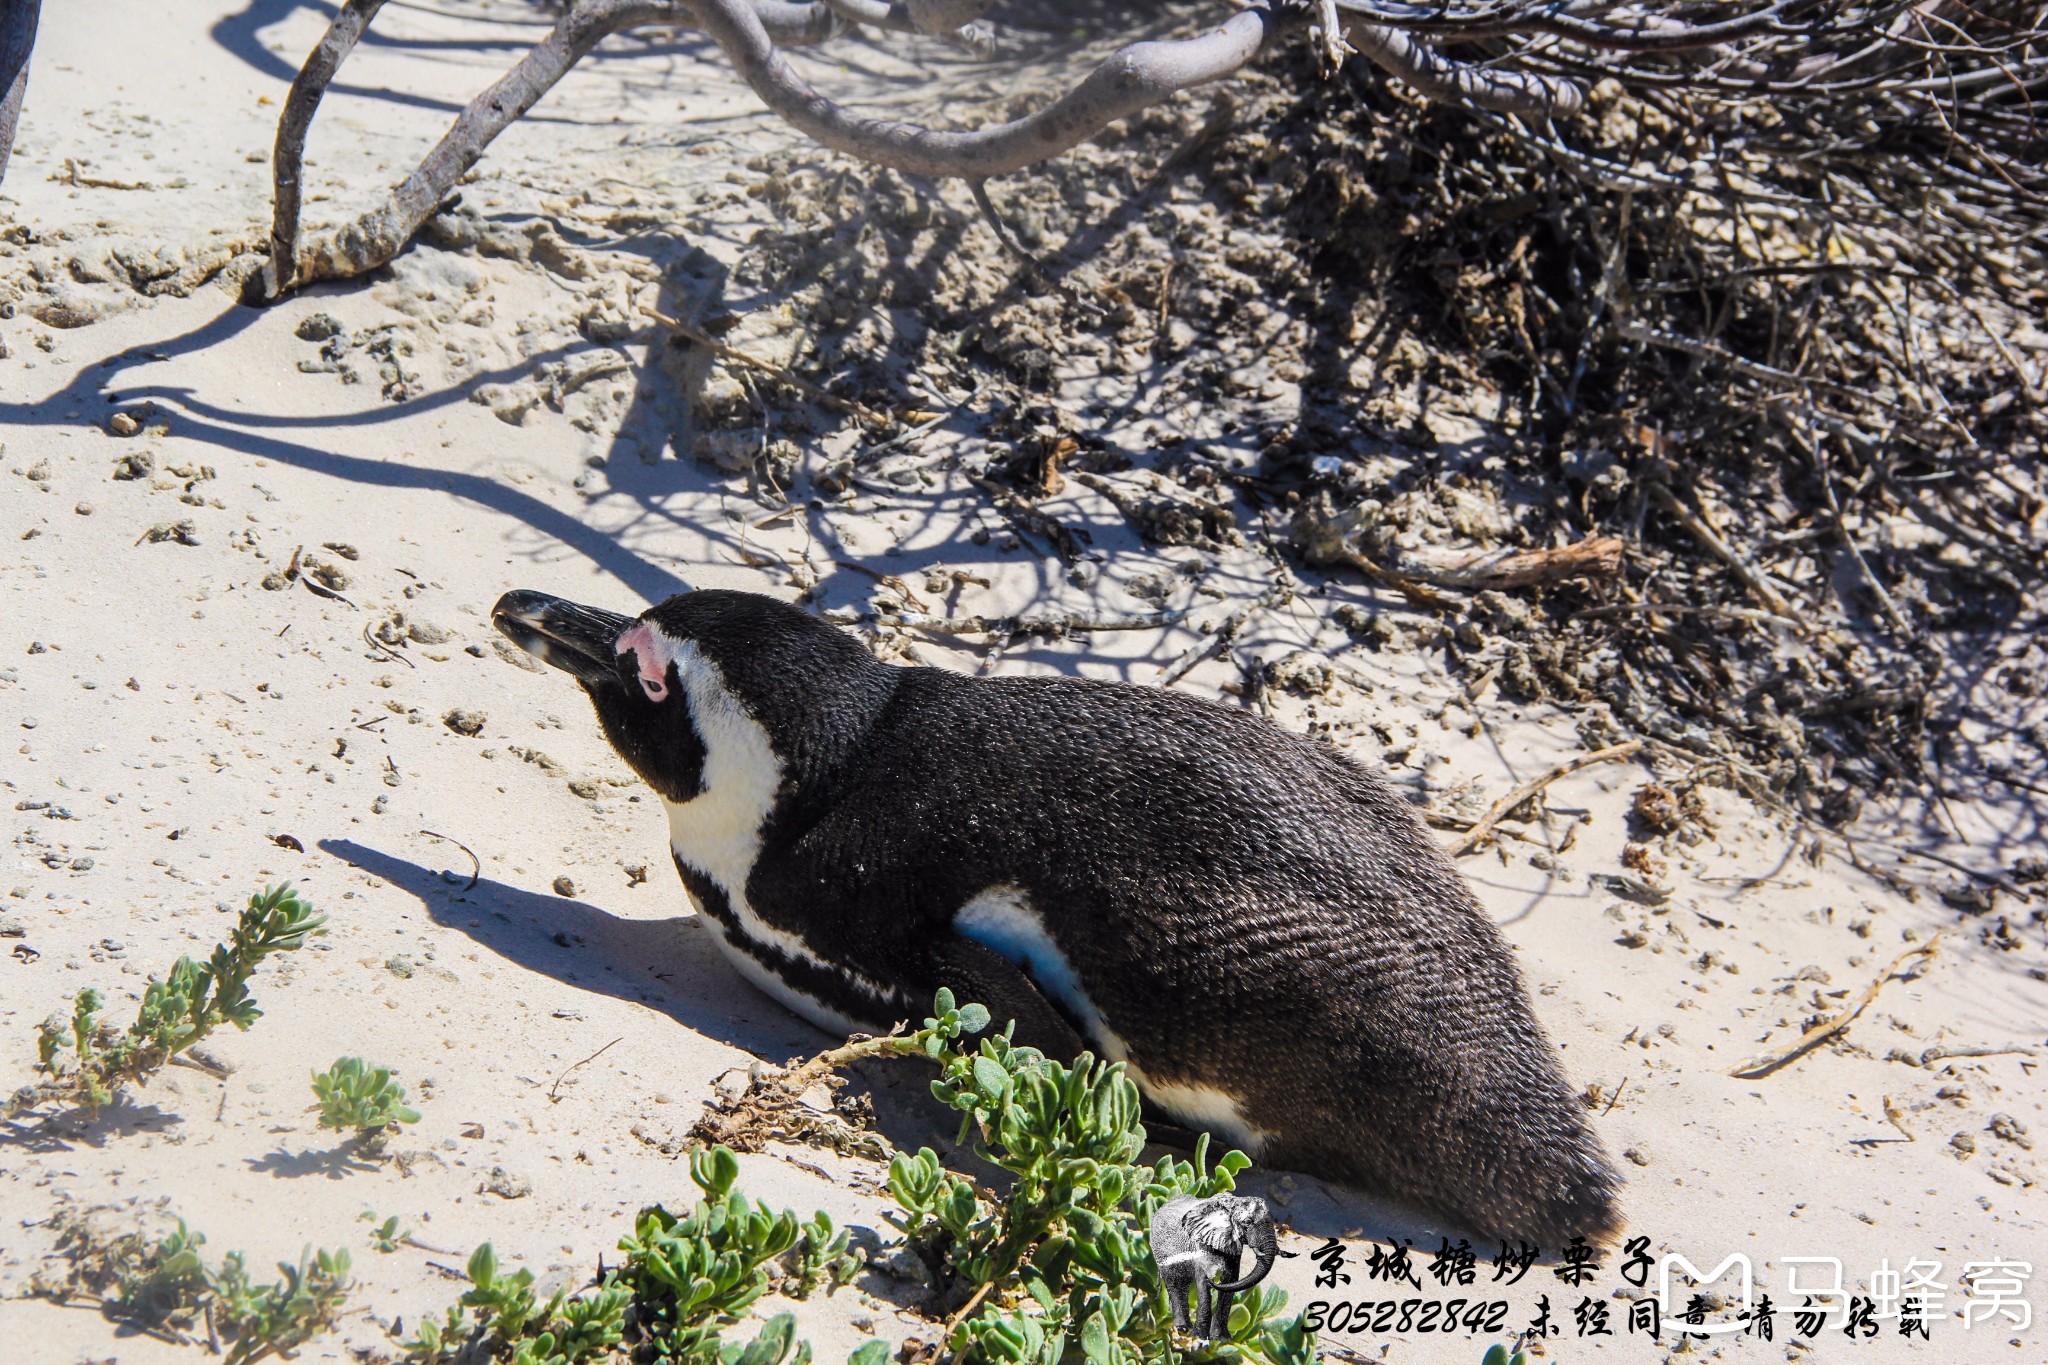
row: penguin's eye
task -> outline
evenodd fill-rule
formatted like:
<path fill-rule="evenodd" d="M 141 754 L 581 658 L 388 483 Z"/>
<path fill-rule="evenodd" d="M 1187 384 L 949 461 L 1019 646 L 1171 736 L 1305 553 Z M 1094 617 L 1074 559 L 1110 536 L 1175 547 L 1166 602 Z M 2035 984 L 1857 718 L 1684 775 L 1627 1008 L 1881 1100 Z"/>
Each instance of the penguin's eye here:
<path fill-rule="evenodd" d="M 643 691 L 650 701 L 660 703 L 667 699 L 670 689 L 667 679 L 668 665 L 654 633 L 646 624 L 642 623 L 625 632 L 616 643 L 617 656 L 623 661 L 629 655 L 633 662 L 633 671 Z"/>

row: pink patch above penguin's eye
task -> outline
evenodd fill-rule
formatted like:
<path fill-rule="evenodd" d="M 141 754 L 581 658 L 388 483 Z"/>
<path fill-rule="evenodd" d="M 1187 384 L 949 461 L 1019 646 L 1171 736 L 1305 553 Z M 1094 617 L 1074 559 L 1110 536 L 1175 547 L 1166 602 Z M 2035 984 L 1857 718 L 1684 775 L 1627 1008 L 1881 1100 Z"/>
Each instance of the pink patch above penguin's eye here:
<path fill-rule="evenodd" d="M 638 676 L 644 691 L 650 700 L 661 703 L 668 695 L 666 651 L 661 648 L 662 642 L 650 625 L 642 621 L 620 635 L 615 644 L 615 653 L 632 654 L 635 658 Z"/>

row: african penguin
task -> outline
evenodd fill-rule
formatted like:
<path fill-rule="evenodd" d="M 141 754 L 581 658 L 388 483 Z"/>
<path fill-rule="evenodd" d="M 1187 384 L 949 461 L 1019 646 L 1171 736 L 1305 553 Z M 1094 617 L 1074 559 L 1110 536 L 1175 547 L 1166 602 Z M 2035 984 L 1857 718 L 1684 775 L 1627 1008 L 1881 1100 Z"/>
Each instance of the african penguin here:
<path fill-rule="evenodd" d="M 525 590 L 506 594 L 492 614 L 507 637 L 582 683 L 610 743 L 663 800 L 677 869 L 729 960 L 750 982 L 823 1029 L 877 1031 L 922 1015 L 939 985 L 1018 1022 L 1018 1040 L 1070 1057 L 1084 1048 L 1124 1063 L 1152 1106 L 1191 1128 L 1209 1130 L 1260 1159 L 1418 1205 L 1471 1231 L 1556 1248 L 1573 1235 L 1612 1236 L 1619 1183 L 1528 1006 L 1515 962 L 1457 873 L 1399 795 L 1337 751 L 1243 712 L 1171 691 L 1064 677 L 978 677 L 883 663 L 827 622 L 764 595 L 707 590 L 679 594 L 633 618 Z"/>

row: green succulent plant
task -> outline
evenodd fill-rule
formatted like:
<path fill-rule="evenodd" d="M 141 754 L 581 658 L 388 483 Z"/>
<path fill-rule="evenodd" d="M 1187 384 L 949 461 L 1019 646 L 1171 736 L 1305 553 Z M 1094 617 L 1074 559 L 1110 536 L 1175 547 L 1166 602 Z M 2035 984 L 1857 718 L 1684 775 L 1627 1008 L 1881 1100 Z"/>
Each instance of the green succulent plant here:
<path fill-rule="evenodd" d="M 503 1272 L 489 1242 L 477 1248 L 467 1267 L 473 1287 L 439 1319 L 427 1319 L 403 1346 L 414 1359 L 430 1365 L 451 1358 L 466 1342 L 522 1365 L 577 1365 L 603 1357 L 630 1329 L 655 1360 L 671 1365 L 800 1365 L 810 1360 L 809 1344 L 795 1339 L 788 1314 L 770 1320 L 749 1343 L 727 1342 L 721 1333 L 772 1288 L 801 1299 L 821 1284 L 835 1289 L 859 1271 L 862 1257 L 823 1212 L 801 1221 L 792 1211 L 772 1209 L 736 1190 L 739 1162 L 729 1148 L 715 1147 L 691 1153 L 690 1172 L 703 1197 L 681 1215 L 659 1206 L 643 1209 L 621 1243 L 624 1262 L 579 1294 L 558 1289 L 543 1302 L 534 1290 L 531 1271 Z"/>
<path fill-rule="evenodd" d="M 144 1329 L 210 1332 L 221 1344 L 225 1365 L 250 1365 L 274 1355 L 286 1356 L 332 1327 L 343 1309 L 350 1286 L 350 1257 L 346 1250 L 306 1250 L 298 1261 L 279 1263 L 279 1280 L 263 1284 L 251 1277 L 241 1252 L 230 1252 L 216 1265 L 209 1265 L 203 1251 L 207 1239 L 180 1220 L 175 1230 L 154 1242 L 134 1232 L 106 1239 L 84 1217 L 59 1218 L 59 1247 L 72 1261 L 72 1282 L 59 1290 L 39 1284 L 39 1292 L 61 1299 L 81 1291 L 97 1300 L 109 1314 Z"/>
<path fill-rule="evenodd" d="M 936 1290 L 949 1301 L 978 1306 L 963 1316 L 947 1344 L 961 1360 L 1000 1365 L 1057 1365 L 1076 1346 L 1090 1365 L 1166 1365 L 1181 1358 L 1272 1365 L 1311 1365 L 1314 1336 L 1284 1314 L 1286 1295 L 1275 1287 L 1260 1285 L 1236 1300 L 1225 1339 L 1183 1351 L 1173 1343 L 1171 1306 L 1146 1246 L 1151 1216 L 1162 1204 L 1183 1194 L 1202 1198 L 1231 1189 L 1250 1159 L 1233 1150 L 1210 1165 L 1205 1137 L 1190 1161 L 1168 1155 L 1149 1165 L 1138 1162 L 1146 1140 L 1139 1093 L 1122 1066 L 1083 1054 L 1068 1066 L 1012 1041 L 1012 1028 L 966 1043 L 989 1027 L 989 1012 L 977 1004 L 957 1008 L 951 991 L 940 990 L 924 1026 L 907 1041 L 941 1067 L 931 1093 L 961 1115 L 960 1141 L 1014 1178 L 1000 1197 L 945 1169 L 930 1148 L 893 1158 L 886 1187 L 900 1210 L 892 1219 L 933 1270 Z"/>
<path fill-rule="evenodd" d="M 8 1105 L 10 1113 L 58 1100 L 96 1109 L 110 1103 L 121 1084 L 140 1083 L 225 1023 L 245 1031 L 262 1015 L 247 987 L 256 967 L 271 954 L 296 950 L 324 929 L 325 919 L 287 883 L 252 895 L 227 943 L 217 945 L 205 963 L 181 956 L 164 979 L 147 984 L 136 1020 L 125 1032 L 113 1033 L 99 1019 L 105 998 L 91 986 L 77 992 L 70 1017 L 54 1016 L 38 1027 L 38 1068 L 46 1079 L 17 1093 Z"/>
<path fill-rule="evenodd" d="M 404 1086 L 393 1079 L 388 1068 L 370 1066 L 357 1056 L 338 1058 L 325 1073 L 314 1072 L 310 1081 L 319 1107 L 320 1126 L 338 1130 L 353 1129 L 366 1138 L 378 1135 L 395 1124 L 416 1124 L 422 1115 L 405 1104 L 407 1096 Z"/>

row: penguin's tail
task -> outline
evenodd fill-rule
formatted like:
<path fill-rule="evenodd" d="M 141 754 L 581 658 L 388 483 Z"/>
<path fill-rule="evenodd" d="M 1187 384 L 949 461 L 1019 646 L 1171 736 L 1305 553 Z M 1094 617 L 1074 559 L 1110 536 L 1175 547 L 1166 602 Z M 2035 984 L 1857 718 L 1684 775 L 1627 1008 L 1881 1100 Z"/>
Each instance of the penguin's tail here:
<path fill-rule="evenodd" d="M 1305 1143 L 1282 1140 L 1266 1155 L 1274 1165 L 1294 1165 L 1370 1193 L 1430 1211 L 1465 1231 L 1505 1242 L 1526 1242 L 1548 1253 L 1560 1250 L 1579 1237 L 1594 1245 L 1612 1241 L 1622 1228 L 1621 1180 L 1579 1110 L 1577 1101 L 1558 1080 L 1521 1089 L 1514 1102 L 1478 1103 L 1406 1092 L 1403 1103 L 1365 1106 L 1402 1117 L 1390 1129 L 1374 1122 L 1369 1132 L 1343 1132 L 1341 1118 Z"/>
<path fill-rule="evenodd" d="M 1595 1245 L 1612 1241 L 1621 1230 L 1620 1178 L 1569 1095 L 1560 1093 L 1511 1109 L 1455 1114 L 1435 1126 L 1434 1140 L 1413 1147 L 1392 1193 L 1410 1198 L 1463 1226 L 1497 1239 L 1527 1242 L 1548 1252 L 1560 1250 L 1579 1237 Z"/>

